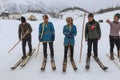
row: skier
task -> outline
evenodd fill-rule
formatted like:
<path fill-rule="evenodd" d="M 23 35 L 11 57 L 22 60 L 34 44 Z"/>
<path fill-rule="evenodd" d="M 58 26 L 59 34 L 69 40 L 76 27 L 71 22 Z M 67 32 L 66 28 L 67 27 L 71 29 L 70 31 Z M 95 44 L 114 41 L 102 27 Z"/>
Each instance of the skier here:
<path fill-rule="evenodd" d="M 65 34 L 64 41 L 64 55 L 63 66 L 65 61 L 66 63 L 67 61 L 67 56 L 68 48 L 70 48 L 70 60 L 73 61 L 74 61 L 74 56 L 73 58 L 74 52 L 74 45 L 75 41 L 74 37 L 76 36 L 77 32 L 76 26 L 73 24 L 73 20 L 72 17 L 67 17 L 66 19 L 67 25 L 64 26 L 63 31 L 64 36 Z M 63 71 L 64 71 L 64 70 L 63 69 Z"/>
<path fill-rule="evenodd" d="M 43 47 L 44 57 L 43 61 L 45 61 L 46 63 L 47 59 L 47 43 L 49 43 L 50 52 L 51 56 L 51 61 L 55 60 L 54 59 L 54 52 L 53 43 L 55 39 L 55 32 L 54 27 L 52 23 L 53 22 L 48 22 L 48 18 L 49 19 L 47 15 L 46 14 L 42 16 L 43 20 L 43 21 L 44 22 L 40 23 L 39 28 L 39 41 L 43 43 Z"/>
<path fill-rule="evenodd" d="M 89 13 L 88 16 L 88 21 L 90 21 L 86 23 L 85 30 L 85 41 L 87 41 L 88 48 L 87 51 L 86 64 L 85 68 L 88 69 L 89 69 L 90 61 L 91 54 L 92 48 L 92 44 L 93 46 L 94 57 L 96 57 L 97 59 L 98 55 L 98 40 L 100 40 L 101 36 L 101 31 L 99 23 L 96 21 L 95 22 L 94 15 L 91 13 Z"/>
<path fill-rule="evenodd" d="M 31 37 L 31 35 L 32 29 L 30 24 L 26 22 L 25 16 L 24 18 L 22 15 L 21 20 L 21 22 L 19 26 L 18 33 L 18 34 L 20 41 L 22 39 L 22 48 L 23 54 L 22 59 L 25 59 L 26 57 L 26 49 L 25 46 L 26 48 L 26 44 L 28 41 L 29 51 L 29 55 L 31 55 L 32 51 Z M 21 38 L 25 35 L 25 37 L 23 39 Z"/>
<path fill-rule="evenodd" d="M 110 32 L 109 36 L 110 46 L 110 59 L 113 60 L 114 60 L 114 53 L 113 48 L 114 50 L 114 43 L 116 45 L 117 49 L 118 59 L 120 56 L 120 52 L 119 54 L 120 46 L 120 33 L 119 35 L 120 31 L 120 24 L 119 20 L 120 18 L 120 14 L 118 13 L 114 15 L 114 21 L 110 21 L 108 18 L 106 21 L 110 26 Z"/>

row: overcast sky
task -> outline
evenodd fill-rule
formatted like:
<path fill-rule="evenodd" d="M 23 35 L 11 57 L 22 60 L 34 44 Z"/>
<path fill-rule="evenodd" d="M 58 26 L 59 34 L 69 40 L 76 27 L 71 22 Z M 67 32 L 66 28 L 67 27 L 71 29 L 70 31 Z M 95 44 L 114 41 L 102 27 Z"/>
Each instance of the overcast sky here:
<path fill-rule="evenodd" d="M 82 2 L 81 3 L 80 2 L 81 6 L 91 11 L 97 11 L 102 8 L 105 8 L 113 6 L 120 5 L 120 0 L 79 0 L 78 1 Z M 77 1 L 77 0 L 76 0 L 76 1 Z"/>
<path fill-rule="evenodd" d="M 4 5 L 2 4 L 5 3 L 9 1 L 20 3 L 21 1 L 22 5 L 25 1 L 30 1 L 34 3 L 35 2 L 40 1 L 47 5 L 51 7 L 62 8 L 64 6 L 69 6 L 67 7 L 74 6 L 78 6 L 87 10 L 91 12 L 97 11 L 103 8 L 104 9 L 109 7 L 113 7 L 111 6 L 116 7 L 114 6 L 119 5 L 120 7 L 120 0 L 0 0 L 0 5 Z"/>

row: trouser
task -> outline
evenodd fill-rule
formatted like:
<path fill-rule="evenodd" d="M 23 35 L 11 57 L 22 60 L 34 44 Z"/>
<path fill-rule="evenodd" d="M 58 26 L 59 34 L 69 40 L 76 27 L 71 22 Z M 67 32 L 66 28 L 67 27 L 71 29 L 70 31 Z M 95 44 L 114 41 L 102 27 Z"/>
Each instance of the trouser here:
<path fill-rule="evenodd" d="M 92 48 L 92 44 L 93 44 L 93 48 L 94 56 L 97 57 L 98 57 L 98 39 L 88 39 L 88 44 L 87 42 L 88 46 L 87 55 L 89 58 L 91 55 Z"/>
<path fill-rule="evenodd" d="M 29 52 L 32 52 L 32 49 L 31 38 L 27 38 L 29 39 L 23 39 L 22 42 L 22 47 L 23 55 L 26 55 L 26 44 L 28 41 Z"/>
<path fill-rule="evenodd" d="M 120 46 L 120 41 L 119 37 L 117 37 L 115 38 L 110 36 L 109 38 L 110 44 L 110 53 L 114 53 L 114 49 L 113 51 L 114 47 L 115 44 L 117 48 L 118 53 L 119 52 Z"/>
<path fill-rule="evenodd" d="M 67 59 L 68 48 L 70 48 L 70 58 L 73 59 L 74 47 L 75 46 L 70 45 L 68 46 L 64 46 L 64 60 L 66 58 Z"/>
<path fill-rule="evenodd" d="M 54 58 L 54 53 L 53 42 L 49 42 L 49 45 L 51 58 Z M 47 42 L 45 43 L 43 43 L 43 50 L 44 58 L 47 58 Z"/>

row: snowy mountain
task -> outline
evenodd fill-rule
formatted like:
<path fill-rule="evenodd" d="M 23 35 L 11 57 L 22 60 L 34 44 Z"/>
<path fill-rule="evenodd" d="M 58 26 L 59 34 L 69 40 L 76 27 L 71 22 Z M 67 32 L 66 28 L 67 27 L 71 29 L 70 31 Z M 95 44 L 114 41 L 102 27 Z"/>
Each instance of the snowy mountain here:
<path fill-rule="evenodd" d="M 40 47 L 38 57 L 36 57 L 36 52 L 34 53 L 28 63 L 23 67 L 18 66 L 18 68 L 14 70 L 11 70 L 10 67 L 14 65 L 20 58 L 22 55 L 22 47 L 20 42 L 15 48 L 14 48 L 12 52 L 8 54 L 8 50 L 18 41 L 18 26 L 20 23 L 20 21 L 16 20 L 4 20 L 0 19 L 0 37 L 1 35 L 0 44 L 0 62 L 1 60 L 0 67 L 0 80 L 119 80 L 120 78 L 120 74 L 119 76 L 120 71 L 120 64 L 119 60 L 115 55 L 115 60 L 114 60 L 119 66 L 116 66 L 105 54 L 107 53 L 108 55 L 109 51 L 109 33 L 110 29 L 109 25 L 104 21 L 109 18 L 112 22 L 114 14 L 120 12 L 120 10 L 117 11 L 111 12 L 110 12 L 98 15 L 95 15 L 95 18 L 97 21 L 101 19 L 103 20 L 103 23 L 100 23 L 101 30 L 102 34 L 98 44 L 98 51 L 100 60 L 104 63 L 104 65 L 108 66 L 110 68 L 106 71 L 103 71 L 98 65 L 93 58 L 91 58 L 90 69 L 88 70 L 85 69 L 86 56 L 87 48 L 87 44 L 83 38 L 83 49 L 82 60 L 81 64 L 79 61 L 80 51 L 81 38 L 82 30 L 83 17 L 76 17 L 75 15 L 79 13 L 78 11 L 74 12 L 74 15 L 72 12 L 64 13 L 66 17 L 67 15 L 72 16 L 74 20 L 74 24 L 76 25 L 77 29 L 77 34 L 75 38 L 74 57 L 78 70 L 76 71 L 74 71 L 71 65 L 69 58 L 68 57 L 67 69 L 65 73 L 62 72 L 63 59 L 64 53 L 64 49 L 63 42 L 64 38 L 63 31 L 63 27 L 66 23 L 65 18 L 61 19 L 55 19 L 50 17 L 49 20 L 49 21 L 53 22 L 55 29 L 55 35 L 56 35 L 54 44 L 55 56 L 56 67 L 57 67 L 56 71 L 53 71 L 51 67 L 49 47 L 48 48 L 48 60 L 46 66 L 46 68 L 44 72 L 40 70 L 41 65 L 43 58 L 43 50 L 42 45 L 40 42 Z M 42 14 L 39 14 L 33 13 L 38 19 L 38 21 L 28 21 L 31 25 L 33 29 L 32 36 L 32 47 L 38 49 L 38 42 L 39 44 L 38 37 L 38 27 L 40 23 L 43 21 L 39 18 L 42 18 Z M 26 17 L 30 15 L 29 13 L 22 15 Z M 85 19 L 85 23 L 88 21 L 87 16 Z M 114 51 L 115 53 L 117 52 L 116 47 Z M 28 48 L 26 45 L 26 49 L 28 52 Z"/>
<path fill-rule="evenodd" d="M 114 6 L 113 7 L 117 5 L 120 5 L 119 3 L 120 3 L 118 0 L 108 1 L 110 0 L 103 0 L 97 1 L 99 0 L 95 1 L 97 0 L 88 0 L 90 1 L 86 0 L 64 0 L 66 1 L 62 0 L 57 1 L 59 0 L 0 0 L 0 11 L 8 10 L 9 11 L 12 13 L 23 13 L 29 11 L 37 11 L 46 13 L 47 12 L 58 12 L 63 9 L 76 6 L 77 7 L 79 7 L 87 10 L 88 11 L 92 11 L 92 12 L 100 10 L 101 8 L 105 9 L 104 8 L 110 7 Z M 93 2 L 95 3 L 93 6 Z"/>

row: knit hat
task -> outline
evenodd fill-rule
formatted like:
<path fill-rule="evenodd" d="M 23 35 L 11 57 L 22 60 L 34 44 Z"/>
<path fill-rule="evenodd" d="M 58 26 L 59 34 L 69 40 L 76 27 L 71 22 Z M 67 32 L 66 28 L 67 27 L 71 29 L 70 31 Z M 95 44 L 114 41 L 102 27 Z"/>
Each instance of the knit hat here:
<path fill-rule="evenodd" d="M 21 18 L 21 22 L 23 23 L 27 22 L 26 21 L 25 17 L 22 16 Z"/>
<path fill-rule="evenodd" d="M 89 13 L 88 16 L 89 17 L 94 17 L 93 13 Z"/>
<path fill-rule="evenodd" d="M 117 16 L 119 20 L 120 18 L 120 14 L 118 13 L 117 12 L 114 16 L 114 17 Z"/>

